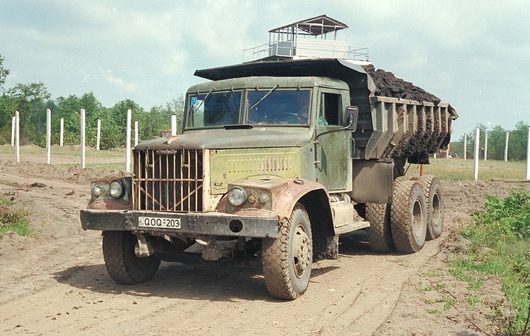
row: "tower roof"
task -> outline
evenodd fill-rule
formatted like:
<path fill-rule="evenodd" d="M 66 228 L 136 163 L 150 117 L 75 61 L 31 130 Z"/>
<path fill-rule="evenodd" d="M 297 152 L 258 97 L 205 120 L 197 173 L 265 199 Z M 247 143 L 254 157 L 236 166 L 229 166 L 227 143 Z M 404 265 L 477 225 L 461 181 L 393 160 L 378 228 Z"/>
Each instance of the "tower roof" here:
<path fill-rule="evenodd" d="M 279 27 L 269 30 L 269 33 L 283 33 L 290 28 L 297 28 L 299 32 L 302 32 L 308 35 L 316 36 L 343 29 L 348 28 L 347 25 L 335 19 L 331 18 L 324 14 L 319 16 L 299 21 Z"/>

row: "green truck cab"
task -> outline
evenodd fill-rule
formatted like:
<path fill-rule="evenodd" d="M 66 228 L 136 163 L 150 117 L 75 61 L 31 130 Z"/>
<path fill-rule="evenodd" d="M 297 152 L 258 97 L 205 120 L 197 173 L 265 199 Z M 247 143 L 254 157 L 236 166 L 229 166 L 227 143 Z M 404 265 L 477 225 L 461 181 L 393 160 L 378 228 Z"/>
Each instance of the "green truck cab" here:
<path fill-rule="evenodd" d="M 446 105 L 374 96 L 374 83 L 360 66 L 336 59 L 252 63 L 197 71 L 196 75 L 212 80 L 192 87 L 187 90 L 184 121 L 181 134 L 142 142 L 133 151 L 133 176 L 111 181 L 97 181 L 92 184 L 92 196 L 87 210 L 81 210 L 82 228 L 103 231 L 103 253 L 109 276 L 118 283 L 133 284 L 149 280 L 155 275 L 161 260 L 176 260 L 193 245 L 199 246 L 204 260 L 221 259 L 223 242 L 233 240 L 235 249 L 243 248 L 251 242 L 260 246 L 265 284 L 270 294 L 277 298 L 294 299 L 303 294 L 308 287 L 313 259 L 338 257 L 338 235 L 362 229 L 368 231 L 368 239 L 375 250 L 412 253 L 422 248 L 426 239 L 439 236 L 443 227 L 443 200 L 439 183 L 435 177 L 421 177 L 415 180 L 403 177 L 405 162 L 428 163 L 428 155 L 448 142 L 450 123 L 456 114 Z"/>

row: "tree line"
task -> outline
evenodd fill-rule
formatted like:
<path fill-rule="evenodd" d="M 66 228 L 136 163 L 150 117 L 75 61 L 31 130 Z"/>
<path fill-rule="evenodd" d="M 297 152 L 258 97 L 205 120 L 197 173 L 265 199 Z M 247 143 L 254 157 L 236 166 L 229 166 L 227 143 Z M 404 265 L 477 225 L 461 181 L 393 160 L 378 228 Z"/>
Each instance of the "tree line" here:
<path fill-rule="evenodd" d="M 132 109 L 132 120 L 139 123 L 139 137 L 144 140 L 159 136 L 161 131 L 169 129 L 171 115 L 177 115 L 177 122 L 181 125 L 184 107 L 184 97 L 180 96 L 163 105 L 154 106 L 147 110 L 141 107 L 131 99 L 122 100 L 109 108 L 102 105 L 92 93 L 87 93 L 80 96 L 73 95 L 52 99 L 50 94 L 44 83 L 40 82 L 30 83 L 18 83 L 9 89 L 4 87 L 6 78 L 9 74 L 9 70 L 3 65 L 4 57 L 0 54 L 0 144 L 10 143 L 11 135 L 11 119 L 15 112 L 19 110 L 21 144 L 34 144 L 45 147 L 46 135 L 46 109 L 52 109 L 52 143 L 57 144 L 59 140 L 60 119 L 64 117 L 64 144 L 78 144 L 80 133 L 80 109 L 86 109 L 86 136 L 88 146 L 96 146 L 96 129 L 97 119 L 101 119 L 102 126 L 100 148 L 105 149 L 120 147 L 125 144 L 126 113 L 128 109 Z M 528 123 L 521 121 L 510 132 L 508 156 L 510 160 L 525 160 L 528 137 Z M 505 130 L 500 125 L 488 130 L 488 159 L 504 160 Z M 458 157 L 463 157 L 463 151 L 464 135 L 459 140 L 451 142 L 451 152 Z M 472 158 L 474 147 L 474 130 L 467 134 L 467 157 Z M 483 155 L 486 126 L 480 124 L 476 126 L 481 130 L 480 138 L 481 158 Z"/>
<path fill-rule="evenodd" d="M 18 83 L 8 89 L 4 86 L 10 71 L 4 65 L 4 57 L 0 54 L 0 144 L 11 143 L 11 122 L 16 110 L 20 113 L 20 138 L 21 144 L 34 144 L 45 147 L 46 138 L 46 109 L 50 109 L 52 113 L 52 144 L 59 143 L 60 118 L 64 118 L 64 144 L 80 144 L 80 109 L 86 109 L 86 137 L 87 145 L 96 147 L 96 131 L 97 119 L 101 119 L 101 133 L 100 148 L 105 149 L 120 147 L 125 145 L 125 134 L 127 109 L 132 109 L 132 121 L 139 121 L 139 137 L 144 140 L 159 136 L 161 131 L 169 129 L 171 115 L 177 115 L 177 122 L 181 125 L 184 107 L 184 96 L 179 96 L 163 105 L 152 107 L 146 110 L 130 99 L 118 102 L 111 107 L 104 107 L 92 93 L 86 93 L 80 96 L 72 95 L 65 97 L 52 98 L 45 84 L 41 82 L 27 83 Z"/>
<path fill-rule="evenodd" d="M 484 125 L 480 124 L 476 127 L 480 129 L 479 149 L 481 160 L 484 156 L 486 131 L 487 129 L 487 158 L 495 160 L 504 160 L 505 140 L 506 132 L 509 132 L 508 153 L 508 160 L 525 160 L 527 155 L 528 131 L 529 124 L 520 120 L 511 131 L 498 126 L 489 129 Z M 464 135 L 462 135 L 459 140 L 451 142 L 451 152 L 453 156 L 463 157 L 464 149 Z M 473 158 L 474 147 L 475 143 L 475 130 L 467 133 L 467 146 L 466 150 L 468 159 Z"/>

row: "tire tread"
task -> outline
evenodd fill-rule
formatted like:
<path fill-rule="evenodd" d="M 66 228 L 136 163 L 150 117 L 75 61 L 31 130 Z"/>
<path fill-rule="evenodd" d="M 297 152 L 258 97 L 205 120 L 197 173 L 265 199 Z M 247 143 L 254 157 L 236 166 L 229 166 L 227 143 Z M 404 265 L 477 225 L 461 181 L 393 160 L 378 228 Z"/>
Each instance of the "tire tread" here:
<path fill-rule="evenodd" d="M 425 223 L 425 201 L 421 187 L 416 181 L 406 179 L 405 177 L 398 177 L 394 183 L 394 189 L 391 210 L 391 225 L 393 241 L 398 252 L 405 253 L 414 253 L 420 250 L 423 246 L 424 242 L 418 245 L 414 239 L 413 230 L 411 222 L 412 221 L 410 208 L 411 206 L 412 196 L 415 191 L 414 189 L 420 189 L 422 197 L 424 215 L 423 219 Z"/>
<path fill-rule="evenodd" d="M 395 250 L 395 248 L 392 236 L 390 221 L 390 210 L 391 204 L 384 204 L 368 203 L 366 206 L 366 220 L 370 223 L 370 227 L 368 229 L 368 241 L 372 250 L 379 252 L 391 252 Z"/>

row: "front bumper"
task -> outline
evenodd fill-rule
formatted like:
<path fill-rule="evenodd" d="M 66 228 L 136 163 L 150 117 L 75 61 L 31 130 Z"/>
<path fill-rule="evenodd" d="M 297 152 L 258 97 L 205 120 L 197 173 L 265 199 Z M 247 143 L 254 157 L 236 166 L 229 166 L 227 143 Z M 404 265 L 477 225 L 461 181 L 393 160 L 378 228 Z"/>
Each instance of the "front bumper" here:
<path fill-rule="evenodd" d="M 276 238 L 278 234 L 279 222 L 278 218 L 261 217 L 253 216 L 238 216 L 215 212 L 205 213 L 173 213 L 148 211 L 110 210 L 81 210 L 80 217 L 82 228 L 86 230 L 119 231 L 132 231 L 171 233 L 202 235 L 245 237 L 262 238 Z M 159 217 L 176 219 L 180 219 L 181 228 L 153 228 L 139 227 L 137 218 L 142 217 Z M 240 221 L 242 225 L 240 231 L 234 232 L 230 227 L 230 221 Z"/>

